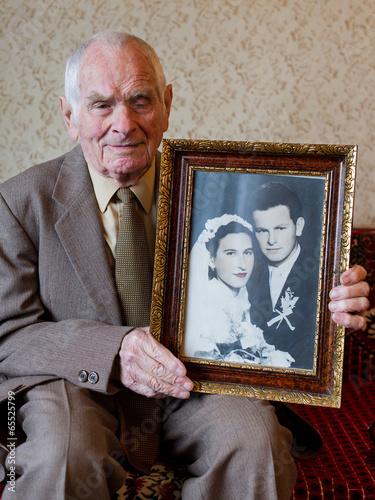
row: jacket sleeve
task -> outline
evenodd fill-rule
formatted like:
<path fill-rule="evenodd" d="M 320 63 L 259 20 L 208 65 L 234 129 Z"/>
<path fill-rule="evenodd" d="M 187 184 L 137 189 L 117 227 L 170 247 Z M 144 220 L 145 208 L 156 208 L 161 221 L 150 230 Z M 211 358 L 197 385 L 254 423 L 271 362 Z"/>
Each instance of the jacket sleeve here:
<path fill-rule="evenodd" d="M 62 287 L 65 277 L 58 277 L 59 263 L 59 255 L 44 255 L 42 260 L 49 262 L 51 280 L 55 275 L 56 285 L 56 297 L 48 304 L 45 296 L 41 299 L 43 287 L 41 277 L 43 272 L 45 281 L 48 266 L 44 263 L 42 271 L 39 265 L 43 242 L 38 220 L 34 217 L 26 230 L 25 219 L 21 221 L 12 211 L 2 196 L 0 196 L 0 373 L 3 379 L 18 377 L 43 376 L 65 379 L 77 385 L 83 385 L 98 392 L 112 393 L 118 390 L 120 386 L 111 377 L 115 358 L 118 353 L 123 337 L 131 328 L 99 321 L 94 308 L 88 308 L 86 298 L 72 300 L 69 296 L 69 283 Z M 60 314 L 57 318 L 51 309 L 51 303 L 58 301 L 72 301 L 65 315 Z M 82 372 L 97 374 L 89 381 L 83 379 Z M 65 293 L 59 293 L 60 288 L 64 289 Z M 69 272 L 66 278 L 70 282 Z"/>

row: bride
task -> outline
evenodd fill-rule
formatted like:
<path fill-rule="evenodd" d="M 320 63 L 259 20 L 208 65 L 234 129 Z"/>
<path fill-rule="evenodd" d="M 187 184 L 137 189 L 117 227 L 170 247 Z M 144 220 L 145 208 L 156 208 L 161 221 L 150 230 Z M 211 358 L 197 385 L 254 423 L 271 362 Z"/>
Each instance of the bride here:
<path fill-rule="evenodd" d="M 183 356 L 243 363 L 254 363 L 275 366 L 289 367 L 294 360 L 289 353 L 277 350 L 265 342 L 262 330 L 250 323 L 250 306 L 246 284 L 251 276 L 254 265 L 253 230 L 249 223 L 237 215 L 224 214 L 220 217 L 208 220 L 204 229 L 192 249 L 189 259 L 189 270 L 185 316 L 185 330 L 183 350 Z"/>

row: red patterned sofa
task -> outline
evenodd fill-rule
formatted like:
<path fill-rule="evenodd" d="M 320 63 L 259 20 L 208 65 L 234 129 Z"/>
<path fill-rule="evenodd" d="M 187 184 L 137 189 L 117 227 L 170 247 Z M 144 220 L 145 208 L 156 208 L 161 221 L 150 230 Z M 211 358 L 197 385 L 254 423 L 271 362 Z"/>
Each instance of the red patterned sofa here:
<path fill-rule="evenodd" d="M 340 409 L 305 406 L 295 406 L 298 413 L 312 423 L 322 436 L 324 443 L 323 450 L 317 458 L 309 461 L 297 460 L 298 476 L 292 500 L 303 499 L 315 500 L 326 499 L 375 500 L 375 451 L 374 428 L 370 429 L 371 424 L 375 421 L 375 236 L 375 230 L 355 230 L 353 234 L 351 257 L 351 264 L 358 263 L 366 268 L 371 289 L 370 299 L 371 307 L 366 313 L 367 325 L 366 329 L 348 334 L 345 345 L 342 405 Z M 130 473 L 123 487 L 113 498 L 119 500 L 177 500 L 180 496 L 181 487 L 187 476 L 185 469 L 175 469 L 172 464 L 156 464 L 149 476 Z M 0 487 L 0 500 L 3 483 Z"/>
<path fill-rule="evenodd" d="M 341 409 L 301 406 L 297 406 L 298 413 L 307 419 L 320 433 L 323 438 L 324 448 L 318 458 L 307 462 L 297 461 L 298 478 L 292 499 L 307 499 L 311 500 L 330 499 L 350 499 L 354 500 L 375 499 L 375 447 L 373 427 L 371 440 L 369 430 L 371 425 L 375 420 L 375 249 L 375 230 L 355 230 L 352 237 L 351 264 L 361 264 L 368 272 L 368 281 L 371 287 L 370 298 L 370 308 L 366 313 L 367 326 L 364 331 L 357 331 L 347 335 L 345 345 L 342 402 Z"/>

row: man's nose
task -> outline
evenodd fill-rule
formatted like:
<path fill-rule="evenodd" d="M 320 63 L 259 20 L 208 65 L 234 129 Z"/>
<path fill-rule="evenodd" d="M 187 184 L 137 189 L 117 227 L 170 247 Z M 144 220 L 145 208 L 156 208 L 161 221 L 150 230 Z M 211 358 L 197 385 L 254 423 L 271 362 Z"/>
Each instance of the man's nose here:
<path fill-rule="evenodd" d="M 134 112 L 131 107 L 125 104 L 121 104 L 116 107 L 113 114 L 113 123 L 112 127 L 114 131 L 124 135 L 128 135 L 131 131 L 135 129 L 136 126 Z"/>

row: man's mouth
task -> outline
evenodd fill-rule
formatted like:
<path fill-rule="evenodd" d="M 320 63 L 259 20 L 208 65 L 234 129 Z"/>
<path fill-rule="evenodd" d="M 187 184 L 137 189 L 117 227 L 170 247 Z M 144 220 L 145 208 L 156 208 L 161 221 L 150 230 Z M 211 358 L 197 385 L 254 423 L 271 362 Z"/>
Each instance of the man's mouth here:
<path fill-rule="evenodd" d="M 140 144 L 136 143 L 130 143 L 126 144 L 108 144 L 107 147 L 115 149 L 128 149 L 135 148 Z"/>

